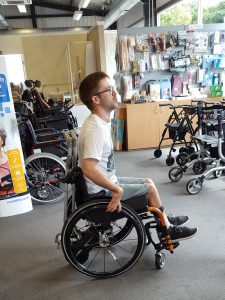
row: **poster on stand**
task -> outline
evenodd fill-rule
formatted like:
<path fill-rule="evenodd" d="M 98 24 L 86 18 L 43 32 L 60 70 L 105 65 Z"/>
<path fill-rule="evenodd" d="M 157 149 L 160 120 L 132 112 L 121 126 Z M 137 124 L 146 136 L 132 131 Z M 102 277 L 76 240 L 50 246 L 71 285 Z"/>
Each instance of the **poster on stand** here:
<path fill-rule="evenodd" d="M 25 170 L 23 154 L 21 144 L 13 102 L 9 83 L 7 80 L 7 70 L 4 55 L 0 59 L 0 217 L 4 217 L 16 215 L 27 212 L 32 210 L 32 206 L 31 197 L 28 191 L 25 176 Z"/>

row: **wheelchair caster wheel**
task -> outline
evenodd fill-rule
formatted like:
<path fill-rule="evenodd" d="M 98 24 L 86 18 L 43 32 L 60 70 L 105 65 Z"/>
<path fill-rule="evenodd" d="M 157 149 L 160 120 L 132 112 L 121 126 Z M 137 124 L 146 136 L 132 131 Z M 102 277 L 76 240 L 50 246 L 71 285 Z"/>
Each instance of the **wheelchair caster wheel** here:
<path fill-rule="evenodd" d="M 154 151 L 154 155 L 156 159 L 157 158 L 161 157 L 162 153 L 163 152 L 159 149 L 157 149 Z"/>
<path fill-rule="evenodd" d="M 170 180 L 174 182 L 178 182 L 182 177 L 183 176 L 183 172 L 182 168 L 178 167 L 172 167 L 174 168 L 170 168 L 172 169 L 170 170 L 168 175 Z"/>
<path fill-rule="evenodd" d="M 188 161 L 188 157 L 189 155 L 185 152 L 181 152 L 183 153 L 179 153 L 176 158 L 176 161 L 179 166 L 184 166 Z"/>
<path fill-rule="evenodd" d="M 174 163 L 175 159 L 171 156 L 169 156 L 166 160 L 167 167 L 168 166 L 172 166 Z"/>
<path fill-rule="evenodd" d="M 155 265 L 157 269 L 162 269 L 164 267 L 165 263 L 165 254 L 163 253 L 156 253 L 155 256 Z"/>
<path fill-rule="evenodd" d="M 193 172 L 198 175 L 204 173 L 207 167 L 206 163 L 203 161 L 198 161 L 194 163 L 193 168 Z"/>
<path fill-rule="evenodd" d="M 194 179 L 191 179 L 190 182 L 189 180 L 186 186 L 186 189 L 189 194 L 194 195 L 199 193 L 202 189 L 202 180 L 198 178 Z"/>

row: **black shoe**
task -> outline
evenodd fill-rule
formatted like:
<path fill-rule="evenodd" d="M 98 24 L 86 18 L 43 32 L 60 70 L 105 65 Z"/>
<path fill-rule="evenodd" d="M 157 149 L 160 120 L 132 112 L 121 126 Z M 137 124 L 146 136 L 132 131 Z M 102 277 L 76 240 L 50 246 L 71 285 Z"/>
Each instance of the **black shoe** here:
<path fill-rule="evenodd" d="M 173 217 L 172 215 L 168 215 L 170 216 L 167 216 L 169 223 L 173 225 L 178 226 L 186 224 L 189 220 L 190 219 L 189 216 L 179 216 Z"/>
<path fill-rule="evenodd" d="M 183 240 L 188 239 L 192 237 L 197 233 L 198 229 L 199 228 L 191 228 L 183 226 L 183 227 L 172 226 L 169 228 L 169 232 L 171 239 L 172 242 L 177 242 Z"/>

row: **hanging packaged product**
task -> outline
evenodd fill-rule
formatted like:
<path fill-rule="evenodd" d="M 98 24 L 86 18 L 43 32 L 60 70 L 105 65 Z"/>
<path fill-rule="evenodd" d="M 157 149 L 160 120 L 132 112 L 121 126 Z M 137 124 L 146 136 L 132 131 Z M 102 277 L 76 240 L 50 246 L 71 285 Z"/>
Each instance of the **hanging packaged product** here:
<path fill-rule="evenodd" d="M 121 72 L 125 72 L 129 71 L 129 56 L 127 44 L 127 36 L 120 36 L 119 39 L 119 50 L 120 66 L 120 70 Z"/>
<path fill-rule="evenodd" d="M 132 94 L 132 76 L 130 75 L 126 75 L 121 78 L 122 86 L 122 101 L 125 102 L 129 102 L 131 98 Z"/>
<path fill-rule="evenodd" d="M 146 82 L 146 89 L 147 93 L 151 99 L 156 101 L 160 99 L 160 82 L 155 80 L 150 80 Z"/>
<path fill-rule="evenodd" d="M 160 82 L 160 99 L 164 99 L 168 100 L 171 99 L 171 81 L 169 79 L 165 78 L 166 79 L 161 79 Z"/>
<path fill-rule="evenodd" d="M 183 94 L 183 81 L 181 76 L 179 75 L 172 75 L 171 81 L 172 91 L 172 96 L 179 96 Z"/>
<path fill-rule="evenodd" d="M 186 67 L 190 65 L 190 57 L 185 55 L 184 55 L 182 51 L 179 51 L 175 52 L 173 56 L 170 59 L 170 67 L 173 68 Z"/>

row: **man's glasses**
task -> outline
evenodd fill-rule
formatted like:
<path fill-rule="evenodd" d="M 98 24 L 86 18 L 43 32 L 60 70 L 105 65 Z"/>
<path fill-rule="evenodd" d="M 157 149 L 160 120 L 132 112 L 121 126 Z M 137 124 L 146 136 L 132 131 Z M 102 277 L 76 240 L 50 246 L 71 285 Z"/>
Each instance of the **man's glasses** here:
<path fill-rule="evenodd" d="M 96 96 L 103 93 L 108 92 L 109 92 L 110 95 L 113 95 L 113 91 L 115 93 L 116 92 L 116 88 L 114 86 L 110 86 L 107 90 L 102 91 L 95 94 L 92 96 Z"/>

